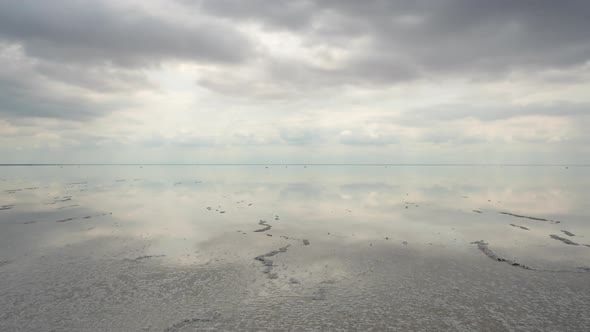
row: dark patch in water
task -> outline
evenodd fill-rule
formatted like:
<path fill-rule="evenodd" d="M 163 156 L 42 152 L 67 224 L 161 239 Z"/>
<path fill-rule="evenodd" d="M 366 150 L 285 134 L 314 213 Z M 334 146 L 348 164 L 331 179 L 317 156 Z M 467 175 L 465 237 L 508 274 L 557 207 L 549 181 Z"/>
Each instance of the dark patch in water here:
<path fill-rule="evenodd" d="M 480 241 L 470 242 L 473 244 L 477 244 L 479 250 L 483 252 L 488 257 L 499 262 L 503 262 L 511 265 L 512 266 L 519 267 L 526 270 L 536 271 L 541 272 L 564 273 L 586 273 L 590 272 L 590 268 L 582 267 L 575 267 L 583 271 L 569 270 L 556 270 L 540 269 L 532 268 L 527 266 L 505 258 L 499 256 L 490 249 L 489 249 L 488 245 L 485 241 L 481 240 Z"/>
<path fill-rule="evenodd" d="M 551 234 L 550 237 L 554 239 L 562 242 L 569 245 L 575 245 L 577 246 L 579 244 L 570 240 L 559 236 L 554 234 Z"/>
<path fill-rule="evenodd" d="M 76 219 L 78 219 L 73 217 L 71 218 L 64 219 L 60 220 L 55 221 L 57 222 L 66 222 L 71 221 Z"/>
<path fill-rule="evenodd" d="M 267 221 L 261 220 L 260 220 L 258 224 L 261 225 L 266 226 L 260 229 L 254 230 L 254 232 L 264 232 L 269 230 L 273 227 L 266 222 Z"/>
<path fill-rule="evenodd" d="M 488 245 L 489 244 L 482 240 L 478 241 L 471 242 L 471 244 L 477 244 L 479 250 L 483 252 L 484 254 L 490 258 L 499 262 L 504 262 L 511 265 L 512 266 L 519 267 L 528 270 L 534 270 L 529 267 L 508 259 L 499 256 L 490 249 L 489 249 Z"/>
<path fill-rule="evenodd" d="M 519 218 L 523 218 L 540 221 L 549 221 L 548 219 L 535 217 L 520 215 L 507 212 L 498 212 L 501 214 L 507 215 Z"/>
<path fill-rule="evenodd" d="M 135 261 L 139 261 L 152 258 L 164 257 L 167 255 L 147 255 L 143 256 L 140 256 L 132 260 Z"/>
<path fill-rule="evenodd" d="M 58 207 L 57 209 L 59 210 L 69 208 L 80 206 L 77 204 L 73 204 L 73 205 Z"/>
<path fill-rule="evenodd" d="M 78 219 L 90 219 L 94 217 L 100 217 L 110 215 L 112 215 L 112 211 L 111 213 L 103 213 L 94 215 L 90 215 L 82 217 L 73 217 L 56 221 L 57 222 L 66 222 Z"/>
<path fill-rule="evenodd" d="M 168 327 L 168 328 L 164 329 L 164 332 L 186 331 L 185 330 L 191 325 L 196 323 L 205 322 L 210 322 L 217 318 L 218 314 L 217 313 L 210 317 L 206 318 L 200 317 L 188 319 L 185 319 Z"/>
<path fill-rule="evenodd" d="M 303 239 L 302 241 L 304 245 L 309 245 L 310 243 L 310 241 L 306 239 Z"/>
<path fill-rule="evenodd" d="M 12 205 L 4 205 L 0 206 L 0 210 L 9 210 L 13 208 L 15 206 L 11 204 Z"/>
<path fill-rule="evenodd" d="M 265 254 L 257 256 L 254 259 L 262 263 L 264 267 L 263 273 L 267 274 L 270 280 L 271 279 L 275 279 L 278 277 L 275 273 L 271 273 L 274 266 L 273 264 L 273 260 L 269 259 L 269 258 L 274 256 L 280 253 L 285 253 L 290 246 L 291 245 L 287 245 L 276 250 L 273 250 Z"/>
<path fill-rule="evenodd" d="M 561 230 L 561 232 L 571 237 L 575 236 L 576 235 L 571 232 L 566 230 Z"/>
<path fill-rule="evenodd" d="M 482 211 L 478 210 L 473 210 L 473 212 L 478 213 L 480 213 L 481 215 Z"/>
<path fill-rule="evenodd" d="M 5 190 L 3 191 L 9 194 L 13 194 L 17 192 L 22 191 L 22 189 L 7 189 L 9 190 Z"/>
<path fill-rule="evenodd" d="M 524 226 L 517 225 L 513 224 L 510 224 L 510 226 L 523 229 L 524 230 L 530 230 L 530 229 Z"/>

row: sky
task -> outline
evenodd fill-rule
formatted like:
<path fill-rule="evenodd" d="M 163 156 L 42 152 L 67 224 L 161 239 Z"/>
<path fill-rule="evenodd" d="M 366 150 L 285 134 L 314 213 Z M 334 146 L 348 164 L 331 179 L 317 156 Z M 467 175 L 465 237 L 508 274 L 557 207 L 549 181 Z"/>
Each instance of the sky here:
<path fill-rule="evenodd" d="M 590 1 L 518 0 L 404 0 L 270 0 L 93 0 L 0 0 L 0 163 L 489 163 L 590 164 Z"/>

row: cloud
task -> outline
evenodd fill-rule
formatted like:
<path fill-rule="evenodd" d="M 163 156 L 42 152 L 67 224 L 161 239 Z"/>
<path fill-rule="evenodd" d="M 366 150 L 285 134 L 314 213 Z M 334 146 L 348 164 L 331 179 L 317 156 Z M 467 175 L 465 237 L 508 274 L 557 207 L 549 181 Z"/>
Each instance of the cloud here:
<path fill-rule="evenodd" d="M 197 2 L 181 0 L 196 12 L 205 12 L 223 19 L 261 26 L 263 32 L 279 38 L 290 35 L 294 41 L 289 47 L 297 46 L 298 56 L 287 59 L 272 54 L 274 43 L 269 52 L 260 55 L 267 60 L 260 64 L 267 67 L 270 80 L 293 80 L 303 86 L 334 86 L 356 84 L 375 84 L 386 85 L 424 78 L 463 76 L 478 78 L 498 77 L 514 71 L 532 72 L 542 69 L 568 68 L 583 65 L 590 60 L 590 42 L 584 31 L 590 30 L 590 22 L 586 17 L 590 7 L 588 1 L 569 1 L 565 4 L 549 0 L 533 2 L 453 0 L 429 1 L 396 1 L 372 0 L 359 2 L 354 0 L 338 1 L 302 0 L 269 2 L 257 0 L 205 0 Z M 319 46 L 346 55 L 334 60 L 329 69 L 323 68 L 309 59 Z M 277 61 L 286 69 L 277 71 Z"/>
<path fill-rule="evenodd" d="M 68 76 L 69 82 L 57 82 L 50 76 L 54 73 L 40 71 L 38 65 L 23 55 L 18 47 L 8 46 L 0 44 L 0 103 L 0 115 L 13 119 L 24 118 L 56 118 L 71 121 L 82 121 L 108 114 L 130 102 L 114 98 L 108 95 L 94 94 L 79 89 L 80 84 L 73 86 L 66 83 L 82 80 L 83 74 L 77 77 L 71 72 L 62 72 L 58 74 Z M 107 78 L 99 78 L 85 83 L 95 85 L 94 89 L 111 86 L 120 81 L 119 87 L 134 81 L 112 75 Z"/>
<path fill-rule="evenodd" d="M 365 130 L 364 132 L 345 130 L 340 133 L 339 138 L 340 143 L 345 145 L 368 146 L 381 146 L 395 144 L 399 142 L 399 138 L 395 134 L 391 133 L 386 133 L 368 132 Z"/>
<path fill-rule="evenodd" d="M 138 7 L 125 9 L 111 5 L 104 1 L 70 0 L 49 1 L 0 1 L 0 38 L 22 45 L 27 55 L 38 58 L 60 61 L 103 64 L 107 63 L 122 66 L 138 66 L 170 59 L 184 59 L 217 63 L 233 63 L 240 62 L 247 58 L 252 50 L 247 38 L 229 25 L 197 16 L 192 22 L 173 21 L 151 15 Z"/>
<path fill-rule="evenodd" d="M 108 1 L 70 0 L 42 1 L 0 1 L 0 113 L 11 118 L 27 118 L 40 117 L 79 121 L 97 118 L 137 103 L 133 96 L 143 91 L 159 89 L 156 85 L 147 78 L 146 70 L 154 69 L 164 62 L 173 61 L 186 61 L 209 65 L 221 64 L 230 65 L 246 61 L 255 52 L 249 38 L 229 24 L 210 18 L 195 16 L 190 21 L 154 15 L 137 6 L 118 6 Z"/>
<path fill-rule="evenodd" d="M 589 122 L 590 30 L 589 1 L 428 0 L 275 0 L 153 0 L 94 0 L 16 1 L 0 0 L 0 128 L 8 139 L 0 147 L 3 156 L 27 156 L 27 148 L 37 147 L 30 160 L 46 145 L 73 160 L 78 156 L 115 155 L 122 160 L 138 155 L 154 161 L 162 159 L 228 161 L 320 161 L 365 162 L 391 161 L 392 156 L 424 161 L 478 158 L 485 156 L 524 160 L 531 154 L 548 159 L 566 149 L 572 160 L 586 158 L 590 138 L 586 133 Z M 504 154 L 509 144 L 512 152 Z"/>
<path fill-rule="evenodd" d="M 280 136 L 283 141 L 289 145 L 307 145 L 312 143 L 317 144 L 320 142 L 321 135 L 320 135 L 319 131 L 312 129 L 314 128 L 298 127 L 285 127 L 280 129 Z"/>
<path fill-rule="evenodd" d="M 482 121 L 494 121 L 508 119 L 534 116 L 557 117 L 571 117 L 590 116 L 590 103 L 552 102 L 554 103 L 538 103 L 523 105 L 508 105 L 504 104 L 492 105 L 462 104 L 441 105 L 425 108 L 409 110 L 402 115 L 401 122 L 408 125 L 421 126 L 431 126 L 434 122 L 443 121 L 452 121 L 470 118 Z"/>

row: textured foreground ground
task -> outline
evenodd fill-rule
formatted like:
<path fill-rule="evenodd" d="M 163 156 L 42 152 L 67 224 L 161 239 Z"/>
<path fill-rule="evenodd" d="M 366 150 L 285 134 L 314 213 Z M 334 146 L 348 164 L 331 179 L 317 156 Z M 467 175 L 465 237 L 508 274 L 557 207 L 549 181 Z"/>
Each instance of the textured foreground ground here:
<path fill-rule="evenodd" d="M 565 170 L 463 169 L 328 169 L 276 166 L 268 167 L 102 167 L 5 168 L 0 183 L 0 331 L 80 331 L 309 330 L 590 331 L 590 226 L 585 208 L 588 197 L 585 169 Z"/>

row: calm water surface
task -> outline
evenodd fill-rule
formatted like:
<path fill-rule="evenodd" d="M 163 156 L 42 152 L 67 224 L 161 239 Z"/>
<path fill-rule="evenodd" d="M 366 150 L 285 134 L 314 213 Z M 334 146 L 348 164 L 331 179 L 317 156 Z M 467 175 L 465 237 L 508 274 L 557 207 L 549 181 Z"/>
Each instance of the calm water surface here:
<path fill-rule="evenodd" d="M 413 166 L 272 166 L 74 166 L 0 167 L 0 331 L 84 331 L 315 330 L 590 331 L 590 167 Z"/>

